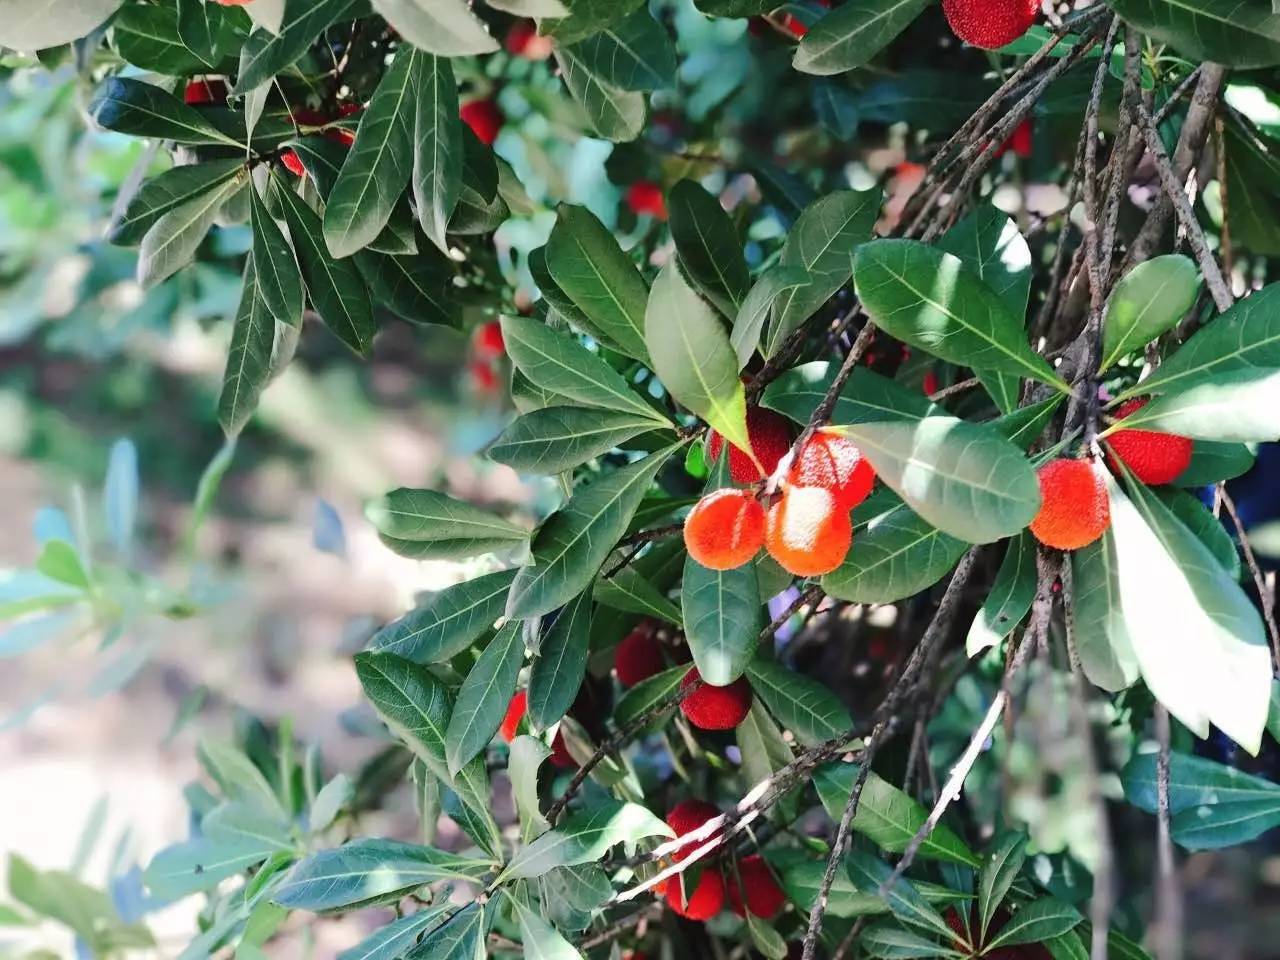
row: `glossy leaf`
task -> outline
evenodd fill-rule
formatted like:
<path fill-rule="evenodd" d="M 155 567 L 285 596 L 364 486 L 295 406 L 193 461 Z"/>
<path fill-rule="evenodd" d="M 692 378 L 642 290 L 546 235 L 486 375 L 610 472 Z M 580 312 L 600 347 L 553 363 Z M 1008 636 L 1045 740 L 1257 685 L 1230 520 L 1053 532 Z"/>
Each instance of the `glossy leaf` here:
<path fill-rule="evenodd" d="M 645 679 L 627 691 L 618 702 L 614 710 L 614 721 L 620 725 L 626 725 L 636 718 L 646 713 L 675 693 L 690 668 L 685 665 L 679 665 Z"/>
<path fill-rule="evenodd" d="M 1201 441 L 1194 444 L 1190 464 L 1175 481 L 1179 486 L 1189 488 L 1209 485 L 1241 476 L 1252 468 L 1256 460 L 1256 455 L 1252 445 Z"/>
<path fill-rule="evenodd" d="M 638 804 L 600 800 L 567 816 L 553 829 L 517 851 L 512 857 L 500 876 L 498 881 L 536 878 L 557 867 L 588 863 L 600 860 L 611 847 L 621 842 L 633 842 L 649 837 L 673 837 L 671 829 L 646 808 Z"/>
<path fill-rule="evenodd" d="M 986 944 L 987 951 L 1018 945 L 1037 943 L 1066 934 L 1081 922 L 1083 917 L 1075 907 L 1062 901 L 1051 898 L 1044 898 L 1022 906 L 1013 916 Z"/>
<path fill-rule="evenodd" d="M 941 946 L 933 940 L 894 924 L 882 923 L 870 926 L 857 938 L 861 948 L 865 950 L 868 956 L 885 960 L 910 960 L 914 958 L 961 958 L 965 955 L 951 948 Z"/>
<path fill-rule="evenodd" d="M 1195 262 L 1182 255 L 1166 255 L 1138 264 L 1117 282 L 1107 302 L 1103 326 L 1103 342 L 1100 369 L 1105 370 L 1126 355 L 1137 351 L 1177 325 L 1195 304 L 1201 285 Z"/>
<path fill-rule="evenodd" d="M 379 928 L 356 945 L 338 954 L 336 960 L 398 960 L 412 947 L 422 933 L 438 924 L 454 905 L 448 901 L 421 907 L 411 914 L 401 917 Z"/>
<path fill-rule="evenodd" d="M 116 49 L 125 60 L 142 69 L 173 76 L 183 76 L 206 71 L 212 64 L 212 54 L 206 51 L 211 60 L 205 60 L 198 52 L 198 47 L 188 45 L 179 34 L 181 19 L 173 10 L 141 5 L 131 5 L 124 8 L 112 22 L 112 31 Z"/>
<path fill-rule="evenodd" d="M 551 748 L 535 737 L 521 734 L 513 740 L 509 750 L 508 771 L 513 797 L 522 828 L 522 841 L 549 829 L 549 824 L 539 809 L 538 790 L 538 772 L 541 766 L 551 755 Z"/>
<path fill-rule="evenodd" d="M 877 423 L 892 420 L 917 421 L 942 411 L 921 394 L 863 367 L 856 367 L 838 397 L 832 415 L 832 422 L 844 424 Z M 783 414 L 799 424 L 806 424 L 832 384 L 839 368 L 825 361 L 816 361 L 795 367 L 785 372 L 767 387 L 761 398 L 761 404 Z"/>
<path fill-rule="evenodd" d="M 113 244 L 130 245 L 141 242 L 149 228 L 165 214 L 216 189 L 220 185 L 237 176 L 244 166 L 242 158 L 224 160 L 212 160 L 175 167 L 145 182 L 128 204 L 120 218 L 112 223 L 107 236 Z"/>
<path fill-rule="evenodd" d="M 1157 397 L 1124 421 L 1124 427 L 1148 429 L 1204 440 L 1223 442 L 1258 442 L 1280 440 L 1280 367 L 1232 369 L 1198 379 L 1192 384 L 1179 384 L 1177 391 Z"/>
<path fill-rule="evenodd" d="M 418 218 L 423 230 L 436 246 L 447 253 L 446 231 L 461 192 L 463 167 L 463 142 L 456 83 L 449 59 L 430 55 L 419 55 L 416 70 L 416 108 L 413 141 L 412 183 Z"/>
<path fill-rule="evenodd" d="M 395 27 L 404 38 L 425 52 L 446 57 L 452 57 L 490 53 L 499 49 L 497 41 L 487 32 L 483 23 L 463 0 L 372 0 L 372 7 Z"/>
<path fill-rule="evenodd" d="M 259 398 L 271 375 L 276 332 L 276 321 L 269 311 L 253 258 L 246 265 L 240 302 L 233 324 L 232 333 L 218 406 L 218 421 L 229 437 L 238 434 L 256 409 Z"/>
<path fill-rule="evenodd" d="M 276 221 L 270 216 L 255 187 L 250 185 L 250 204 L 253 239 L 253 256 L 261 285 L 260 296 L 272 318 L 277 322 L 295 327 L 301 327 L 303 306 L 303 290 L 301 276 L 293 251 Z"/>
<path fill-rule="evenodd" d="M 610 577 L 598 579 L 595 590 L 595 600 L 602 606 L 655 618 L 683 627 L 682 611 L 632 565 L 619 570 Z"/>
<path fill-rule="evenodd" d="M 805 284 L 808 275 L 800 268 L 775 265 L 761 275 L 743 299 L 735 317 L 730 337 L 730 342 L 738 359 L 740 369 L 747 365 L 759 347 L 762 335 L 778 298 L 787 291 Z"/>
<path fill-rule="evenodd" d="M 259 28 L 252 33 L 242 53 L 239 72 L 233 95 L 243 95 L 266 83 L 300 59 L 323 30 L 347 16 L 359 5 L 360 0 L 285 0 L 283 15 L 277 32 Z"/>
<path fill-rule="evenodd" d="M 512 620 L 503 626 L 482 652 L 461 686 L 446 732 L 446 756 L 451 776 L 456 776 L 459 770 L 482 752 L 497 732 L 513 696 L 524 657 L 524 645 L 522 623 Z"/>
<path fill-rule="evenodd" d="M 184 144 L 220 144 L 244 148 L 213 125 L 203 114 L 160 87 L 130 77 L 110 77 L 97 88 L 88 106 L 88 112 L 99 125 L 108 130 L 140 137 L 169 140 Z"/>
<path fill-rule="evenodd" d="M 605 24 L 603 28 L 568 48 L 571 54 L 586 69 L 604 83 L 624 91 L 650 91 L 668 88 L 674 84 L 677 66 L 675 46 L 664 29 L 644 7 L 632 13 Z"/>
<path fill-rule="evenodd" d="M 1238 68 L 1273 66 L 1280 63 L 1280 19 L 1264 0 L 1108 0 L 1111 7 L 1123 18 L 1158 42 L 1169 44 L 1180 53 L 1197 61 L 1211 61 Z"/>
<path fill-rule="evenodd" d="M 754 694 L 762 700 L 775 718 L 803 744 L 813 746 L 846 733 L 852 722 L 847 708 L 826 686 L 807 676 L 768 660 L 756 659 L 750 662 L 746 671 Z"/>
<path fill-rule="evenodd" d="M 448 920 L 431 931 L 405 956 L 405 960 L 479 960 L 483 955 L 488 922 L 485 905 L 472 901 L 454 912 Z"/>
<path fill-rule="evenodd" d="M 358 268 L 368 285 L 374 300 L 405 320 L 417 324 L 436 324 L 453 327 L 460 326 L 458 304 L 451 298 L 453 271 L 448 262 L 427 252 L 410 255 L 392 256 L 365 250 L 355 255 Z"/>
<path fill-rule="evenodd" d="M 897 881 L 894 886 L 883 894 L 892 913 L 903 922 L 952 940 L 953 934 L 943 917 L 935 910 L 910 881 L 903 878 Z M 858 890 L 871 894 L 877 893 L 884 882 L 890 878 L 891 870 L 886 864 L 861 851 L 852 851 L 847 860 L 848 872 Z"/>
<path fill-rule="evenodd" d="M 1025 862 L 1027 837 L 1024 833 L 1009 832 L 997 838 L 995 845 L 983 864 L 978 881 L 978 894 L 979 942 L 986 942 L 989 925 Z"/>
<path fill-rule="evenodd" d="M 823 590 L 840 599 L 862 603 L 889 603 L 917 594 L 940 580 L 956 563 L 969 546 L 966 542 L 950 536 L 930 525 L 907 506 L 897 505 L 871 519 L 865 527 L 855 531 L 856 548 L 852 549 L 842 565 L 822 579 Z"/>
<path fill-rule="evenodd" d="M 198 248 L 213 225 L 223 203 L 236 191 L 241 188 L 247 179 L 247 172 L 243 170 L 208 191 L 165 213 L 157 219 L 144 236 L 138 255 L 137 270 L 138 282 L 144 287 L 152 287 L 167 279 L 192 260 Z"/>
<path fill-rule="evenodd" d="M 396 539 L 415 541 L 432 541 L 470 538 L 523 540 L 527 538 L 528 531 L 487 511 L 434 490 L 399 488 L 368 505 L 365 516 L 381 533 Z"/>
<path fill-rule="evenodd" d="M 793 63 L 795 69 L 805 73 L 827 75 L 842 73 L 865 65 L 915 20 L 929 4 L 930 0 L 853 0 L 821 17 L 805 34 L 797 48 Z"/>
<path fill-rule="evenodd" d="M 503 614 L 506 598 L 517 571 L 509 570 L 481 576 L 446 588 L 422 606 L 378 631 L 370 641 L 370 649 L 395 654 L 418 663 L 442 662 L 450 659 L 471 644 Z"/>
<path fill-rule="evenodd" d="M 966 653 L 970 658 L 997 644 L 1013 631 L 1030 610 L 1037 586 L 1036 558 L 1036 543 L 1030 533 L 1023 532 L 1010 540 L 1002 563 L 990 591 L 970 629 L 966 641 Z"/>
<path fill-rule="evenodd" d="M 690 556 L 686 560 L 682 582 L 681 605 L 687 641 L 700 674 L 707 683 L 716 686 L 726 686 L 742 675 L 755 653 L 758 634 L 763 625 L 757 577 L 753 565 L 747 564 L 732 570 L 712 570 L 704 567 Z"/>
<path fill-rule="evenodd" d="M 571 47 L 556 47 L 554 54 L 562 76 L 570 93 L 583 109 L 591 129 L 599 137 L 619 143 L 635 140 L 643 130 L 648 113 L 645 93 L 620 89 L 608 83 L 590 69 Z"/>
<path fill-rule="evenodd" d="M 616 412 L 600 409 L 569 406 L 554 406 L 531 412 L 517 418 L 488 451 L 489 458 L 522 472 L 553 475 L 583 464 L 633 438 L 655 430 L 658 426 L 653 417 L 626 411 Z"/>
<path fill-rule="evenodd" d="M 1089 681 L 1107 691 L 1115 692 L 1127 688 L 1139 678 L 1139 666 L 1126 623 L 1120 592 L 1118 559 L 1114 532 L 1109 528 L 1098 541 L 1071 552 L 1075 638 L 1083 672 Z"/>
<path fill-rule="evenodd" d="M 542 637 L 530 673 L 528 697 L 528 718 L 535 731 L 544 730 L 560 720 L 573 704 L 585 676 L 589 651 L 592 592 L 590 587 L 561 609 L 554 622 Z"/>
<path fill-rule="evenodd" d="M 669 192 L 668 201 L 670 228 L 682 268 L 691 282 L 727 316 L 734 318 L 742 307 L 750 285 L 750 277 L 737 230 L 718 200 L 693 180 L 684 179 L 678 182 Z"/>

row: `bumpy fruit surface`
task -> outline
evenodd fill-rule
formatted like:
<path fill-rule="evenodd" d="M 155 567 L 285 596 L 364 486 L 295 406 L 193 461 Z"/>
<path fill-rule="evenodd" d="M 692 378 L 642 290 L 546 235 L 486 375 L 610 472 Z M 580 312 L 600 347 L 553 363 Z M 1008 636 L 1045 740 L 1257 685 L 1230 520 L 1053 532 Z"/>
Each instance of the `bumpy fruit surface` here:
<path fill-rule="evenodd" d="M 499 728 L 499 734 L 505 742 L 511 743 L 517 735 L 520 724 L 527 712 L 527 690 L 521 690 L 516 693 L 511 700 L 503 720 Z"/>
<path fill-rule="evenodd" d="M 731 866 L 726 868 L 728 875 L 728 895 L 732 911 L 739 916 L 745 916 L 747 910 L 753 915 L 769 920 L 779 913 L 785 902 L 785 895 L 763 857 L 757 854 L 742 858 L 738 863 L 736 876 Z"/>
<path fill-rule="evenodd" d="M 570 753 L 565 742 L 563 732 L 557 731 L 556 735 L 552 742 L 549 760 L 555 767 L 562 769 L 572 769 L 578 767 L 578 763 Z"/>
<path fill-rule="evenodd" d="M 875 478 L 875 470 L 851 441 L 832 433 L 817 431 L 801 452 L 787 474 L 787 482 L 794 487 L 818 487 L 830 491 L 843 509 L 850 510 L 862 502 L 870 494 Z"/>
<path fill-rule="evenodd" d="M 490 145 L 496 140 L 505 119 L 501 110 L 492 99 L 478 99 L 462 104 L 459 113 L 460 117 L 483 144 Z"/>
<path fill-rule="evenodd" d="M 698 829 L 720 814 L 720 810 L 710 803 L 694 799 L 688 799 L 680 802 L 667 813 L 666 821 L 678 838 Z M 681 861 L 702 843 L 693 843 L 673 853 L 673 861 Z M 700 842 L 704 843 L 718 834 L 713 834 Z"/>
<path fill-rule="evenodd" d="M 734 482 L 741 484 L 749 484 L 757 482 L 772 474 L 781 458 L 789 451 L 791 442 L 789 421 L 778 413 L 756 406 L 748 408 L 746 418 L 749 439 L 753 452 L 766 472 L 762 474 L 747 454 L 735 446 L 730 446 L 729 461 L 730 475 Z M 712 463 L 719 459 L 724 443 L 723 438 L 719 434 L 711 432 L 708 450 Z"/>
<path fill-rule="evenodd" d="M 1033 25 L 1040 10 L 1041 0 L 943 0 L 943 11 L 953 32 L 963 41 L 985 49 L 997 49 L 1021 37 Z"/>
<path fill-rule="evenodd" d="M 665 200 L 661 188 L 656 184 L 650 181 L 637 181 L 628 188 L 626 196 L 627 205 L 636 215 L 648 215 L 660 220 L 666 220 L 668 216 Z"/>
<path fill-rule="evenodd" d="M 1051 461 L 1038 470 L 1042 499 L 1040 510 L 1030 525 L 1031 533 L 1043 544 L 1060 550 L 1075 550 L 1094 542 L 1102 536 L 1110 524 L 1109 500 L 1102 471 L 1089 460 L 1065 458 Z"/>
<path fill-rule="evenodd" d="M 1111 461 L 1114 468 L 1116 457 L 1141 481 L 1148 485 L 1161 485 L 1173 482 L 1189 466 L 1193 450 L 1193 440 L 1182 436 L 1141 429 L 1118 430 L 1106 439 L 1112 455 Z M 1148 403 L 1148 398 L 1138 398 L 1122 404 L 1116 412 L 1117 419 L 1124 419 Z"/>
<path fill-rule="evenodd" d="M 660 672 L 665 668 L 660 646 L 653 636 L 651 626 L 643 624 L 626 635 L 616 648 L 614 662 L 616 674 L 620 684 L 625 687 L 631 687 Z"/>
<path fill-rule="evenodd" d="M 765 529 L 765 510 L 749 491 L 726 488 L 707 494 L 695 506 L 684 523 L 684 540 L 690 556 L 704 567 L 716 570 L 734 569 L 748 562 L 756 555 L 764 541 Z"/>
<path fill-rule="evenodd" d="M 831 491 L 820 487 L 786 487 L 782 497 L 770 509 L 767 516 L 766 545 L 769 554 L 787 571 L 797 576 L 819 576 L 835 570 L 847 555 L 852 543 L 852 526 L 848 511 L 840 506 Z"/>
<path fill-rule="evenodd" d="M 710 919 L 720 912 L 725 903 L 725 886 L 721 874 L 715 868 L 708 868 L 703 870 L 692 893 L 686 903 L 681 876 L 670 879 L 666 887 L 666 897 L 668 905 L 676 914 L 690 920 L 705 921 Z"/>
<path fill-rule="evenodd" d="M 298 177 L 306 176 L 306 169 L 296 152 L 290 150 L 282 154 L 280 159 L 285 168 L 291 173 Z"/>
<path fill-rule="evenodd" d="M 705 683 L 684 698 L 680 705 L 683 713 L 695 727 L 705 730 L 726 730 L 735 728 L 747 717 L 752 701 L 752 689 L 745 678 L 740 678 L 727 686 L 718 687 Z M 687 688 L 702 678 L 695 667 L 682 679 L 681 688 Z"/>

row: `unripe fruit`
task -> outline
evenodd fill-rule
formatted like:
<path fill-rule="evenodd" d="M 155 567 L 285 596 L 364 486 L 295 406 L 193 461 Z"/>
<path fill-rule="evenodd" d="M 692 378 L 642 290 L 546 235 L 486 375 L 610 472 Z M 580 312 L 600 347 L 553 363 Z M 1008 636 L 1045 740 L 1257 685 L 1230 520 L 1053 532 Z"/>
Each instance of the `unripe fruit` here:
<path fill-rule="evenodd" d="M 666 897 L 668 905 L 676 914 L 691 920 L 706 921 L 718 914 L 723 907 L 725 899 L 724 881 L 720 873 L 714 868 L 708 868 L 703 870 L 691 895 L 685 900 L 683 886 L 684 877 L 671 877 L 666 888 Z"/>
<path fill-rule="evenodd" d="M 766 529 L 766 547 L 770 555 L 787 571 L 797 576 L 819 576 L 830 572 L 840 566 L 849 551 L 852 541 L 852 526 L 848 511 L 840 506 L 831 492 L 821 487 L 786 487 L 782 497 L 769 510 Z"/>
<path fill-rule="evenodd" d="M 518 734 L 519 727 L 527 712 L 527 690 L 520 690 L 514 695 L 509 704 L 507 711 L 499 728 L 499 734 L 505 742 L 511 743 Z"/>
<path fill-rule="evenodd" d="M 690 556 L 704 567 L 715 570 L 735 569 L 750 561 L 758 552 L 764 541 L 765 531 L 765 510 L 749 491 L 727 488 L 708 493 L 695 506 L 684 523 L 684 540 Z"/>
<path fill-rule="evenodd" d="M 495 101 L 491 99 L 478 99 L 462 104 L 459 111 L 460 117 L 483 144 L 490 145 L 496 140 L 505 118 Z"/>
<path fill-rule="evenodd" d="M 299 157 L 292 149 L 281 155 L 281 162 L 286 169 L 297 177 L 301 177 L 306 175 L 306 169 Z"/>
<path fill-rule="evenodd" d="M 1169 484 L 1185 471 L 1190 463 L 1193 447 L 1192 439 L 1176 435 L 1141 429 L 1118 430 L 1105 439 L 1112 455 L 1110 459 L 1114 468 L 1117 457 L 1142 483 L 1149 485 Z M 1146 397 L 1128 401 L 1120 406 L 1115 414 L 1118 419 L 1123 419 L 1150 402 Z"/>
<path fill-rule="evenodd" d="M 789 420 L 774 412 L 757 406 L 747 408 L 746 421 L 749 440 L 753 452 L 766 472 L 762 474 L 746 453 L 731 445 L 729 456 L 730 475 L 735 483 L 744 484 L 756 483 L 773 473 L 782 457 L 789 451 L 791 444 Z M 719 459 L 724 443 L 723 438 L 713 431 L 710 435 L 708 449 L 712 463 Z"/>
<path fill-rule="evenodd" d="M 1102 536 L 1110 525 L 1109 500 L 1102 471 L 1089 460 L 1066 458 L 1051 461 L 1040 468 L 1038 474 L 1042 497 L 1041 509 L 1029 526 L 1032 534 L 1044 545 L 1062 550 L 1075 550 L 1094 542 Z"/>
<path fill-rule="evenodd" d="M 650 215 L 656 219 L 665 221 L 668 217 L 667 209 L 663 192 L 658 185 L 650 181 L 637 181 L 628 188 L 626 195 L 626 201 L 629 208 L 637 215 Z"/>
<path fill-rule="evenodd" d="M 751 707 L 752 693 L 750 685 L 745 678 L 740 678 L 727 686 L 716 687 L 704 682 L 695 690 L 684 698 L 680 705 L 682 711 L 694 727 L 705 730 L 727 730 L 735 728 L 745 719 Z M 681 688 L 686 688 L 701 680 L 698 670 L 694 668 L 682 679 Z"/>
<path fill-rule="evenodd" d="M 1040 10 L 1041 0 L 943 0 L 943 11 L 953 32 L 960 40 L 985 49 L 997 49 L 1021 37 L 1033 25 Z"/>
<path fill-rule="evenodd" d="M 792 487 L 820 487 L 831 492 L 842 509 L 850 510 L 862 502 L 870 494 L 875 478 L 874 469 L 852 442 L 836 434 L 820 430 L 805 445 L 788 472 L 786 480 Z"/>
<path fill-rule="evenodd" d="M 627 635 L 618 645 L 615 651 L 614 666 L 619 683 L 625 687 L 631 687 L 664 670 L 664 662 L 659 644 L 653 637 L 652 630 L 647 624 L 642 624 Z"/>
<path fill-rule="evenodd" d="M 745 857 L 738 862 L 736 876 L 732 867 L 727 868 L 728 876 L 728 895 L 732 911 L 742 918 L 748 910 L 754 916 L 770 920 L 782 909 L 786 898 L 763 857 L 757 854 Z"/>

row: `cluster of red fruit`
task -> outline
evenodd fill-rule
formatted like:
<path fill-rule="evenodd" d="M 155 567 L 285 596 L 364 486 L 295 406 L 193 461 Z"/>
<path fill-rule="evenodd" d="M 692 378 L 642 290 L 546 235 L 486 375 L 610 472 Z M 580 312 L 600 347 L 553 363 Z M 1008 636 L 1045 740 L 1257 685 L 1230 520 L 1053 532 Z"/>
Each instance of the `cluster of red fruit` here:
<path fill-rule="evenodd" d="M 1045 545 L 1064 550 L 1079 549 L 1099 539 L 1110 526 L 1110 510 L 1105 477 L 1100 466 L 1087 459 L 1062 458 L 1046 463 L 1038 472 L 1043 506 L 1029 527 L 1033 535 Z M 1118 430 L 1107 439 L 1112 467 L 1119 470 L 1118 461 L 1146 485 L 1164 485 L 1172 482 L 1185 471 L 1191 460 L 1193 444 L 1189 438 L 1140 429 Z M 1119 420 L 1127 417 L 1148 403 L 1147 399 L 1134 399 L 1121 405 L 1115 414 Z"/>
<path fill-rule="evenodd" d="M 726 686 L 713 686 L 702 681 L 698 669 L 692 668 L 681 681 L 682 690 L 698 684 L 681 702 L 680 709 L 694 727 L 705 730 L 717 731 L 733 729 L 745 719 L 750 709 L 753 697 L 749 682 L 743 677 Z M 645 622 L 634 629 L 619 643 L 615 651 L 615 673 L 622 687 L 631 687 L 663 671 L 666 666 L 660 645 L 654 635 L 652 624 Z"/>
<path fill-rule="evenodd" d="M 499 386 L 498 364 L 505 351 L 505 347 L 500 322 L 490 321 L 476 328 L 471 341 L 471 359 L 468 366 L 469 375 L 474 388 L 483 393 L 492 393 Z"/>
<path fill-rule="evenodd" d="M 797 576 L 818 576 L 832 571 L 844 561 L 852 542 L 851 511 L 869 495 L 875 478 L 874 470 L 854 444 L 833 433 L 819 430 L 799 453 L 781 485 L 782 494 L 767 511 L 752 490 L 725 488 L 704 496 L 689 514 L 684 526 L 684 539 L 690 555 L 703 566 L 717 570 L 735 569 L 752 560 L 762 546 L 787 571 Z M 729 455 L 730 476 L 736 483 L 757 484 L 773 473 L 791 445 L 787 420 L 761 408 L 750 408 L 747 416 L 748 436 L 755 460 L 734 446 Z M 708 445 L 711 459 L 718 459 L 724 442 L 714 432 Z"/>
<path fill-rule="evenodd" d="M 511 700 L 499 730 L 499 734 L 506 743 L 511 743 L 519 733 L 527 712 L 528 690 L 520 690 Z M 550 762 L 559 769 L 571 769 L 577 767 L 578 763 L 569 752 L 565 743 L 563 732 L 558 731 L 551 746 Z"/>
<path fill-rule="evenodd" d="M 1041 7 L 1041 0 L 943 0 L 943 11 L 952 30 L 961 40 L 983 49 L 996 49 L 1012 42 L 1024 35 L 1034 23 Z"/>
<path fill-rule="evenodd" d="M 704 921 L 713 917 L 723 909 L 726 899 L 734 913 L 743 918 L 748 913 L 763 919 L 771 919 L 780 912 L 785 902 L 785 895 L 765 860 L 759 855 L 751 855 L 720 868 L 712 864 L 703 869 L 691 891 L 685 890 L 684 875 L 672 878 L 653 888 L 656 894 L 665 897 L 672 910 L 679 915 L 693 920 Z M 676 805 L 667 815 L 667 823 L 678 836 L 683 836 L 701 828 L 721 812 L 713 805 L 697 800 L 686 800 Z M 673 861 L 681 862 L 702 844 L 692 843 L 673 854 Z M 716 837 L 718 833 L 704 839 L 704 843 Z"/>

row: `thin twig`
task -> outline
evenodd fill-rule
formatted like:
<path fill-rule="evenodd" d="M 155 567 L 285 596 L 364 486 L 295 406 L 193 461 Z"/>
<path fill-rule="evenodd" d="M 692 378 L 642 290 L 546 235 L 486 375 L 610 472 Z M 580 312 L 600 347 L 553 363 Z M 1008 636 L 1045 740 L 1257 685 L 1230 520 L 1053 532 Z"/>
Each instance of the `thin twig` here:
<path fill-rule="evenodd" d="M 1280 633 L 1275 616 L 1275 599 L 1271 590 L 1269 590 L 1234 502 L 1222 484 L 1217 487 L 1218 503 L 1225 507 L 1235 526 L 1240 544 L 1260 598 L 1263 616 L 1272 645 L 1273 657 L 1273 668 L 1280 671 Z"/>
<path fill-rule="evenodd" d="M 981 384 L 981 380 L 977 377 L 971 377 L 934 392 L 928 396 L 929 401 L 936 403 L 958 394 L 965 392 Z"/>

